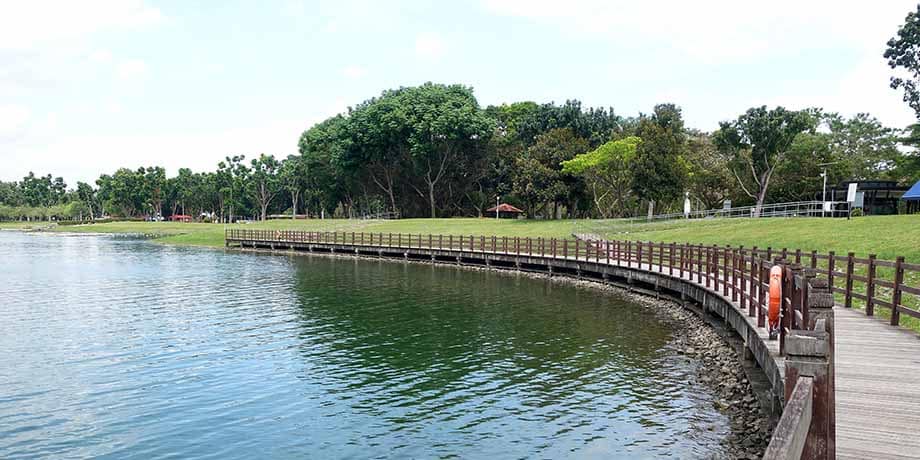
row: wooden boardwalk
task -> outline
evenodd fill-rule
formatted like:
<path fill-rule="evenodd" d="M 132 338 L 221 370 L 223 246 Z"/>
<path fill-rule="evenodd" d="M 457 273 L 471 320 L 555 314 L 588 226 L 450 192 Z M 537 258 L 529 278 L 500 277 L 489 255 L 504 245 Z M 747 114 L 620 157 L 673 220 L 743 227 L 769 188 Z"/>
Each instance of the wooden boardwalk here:
<path fill-rule="evenodd" d="M 920 426 L 920 340 L 915 332 L 892 326 L 878 319 L 867 317 L 862 311 L 842 308 L 835 307 L 837 431 L 837 457 L 841 459 L 920 459 L 920 446 L 917 442 L 917 431 Z"/>

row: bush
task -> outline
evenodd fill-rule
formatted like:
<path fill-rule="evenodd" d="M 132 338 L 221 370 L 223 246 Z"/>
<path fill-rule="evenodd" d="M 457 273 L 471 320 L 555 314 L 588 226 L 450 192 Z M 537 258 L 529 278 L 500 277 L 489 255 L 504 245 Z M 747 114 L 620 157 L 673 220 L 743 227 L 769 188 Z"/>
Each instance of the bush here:
<path fill-rule="evenodd" d="M 853 217 L 860 217 L 864 215 L 863 212 L 862 208 L 852 208 L 850 212 L 850 216 Z"/>

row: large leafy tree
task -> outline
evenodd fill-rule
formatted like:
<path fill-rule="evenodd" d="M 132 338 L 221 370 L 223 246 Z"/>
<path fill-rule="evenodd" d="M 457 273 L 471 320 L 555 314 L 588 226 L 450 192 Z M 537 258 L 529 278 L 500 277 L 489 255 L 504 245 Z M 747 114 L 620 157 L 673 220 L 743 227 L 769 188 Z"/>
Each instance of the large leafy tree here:
<path fill-rule="evenodd" d="M 235 155 L 226 157 L 224 161 L 219 162 L 216 178 L 216 185 L 219 195 L 221 214 L 223 214 L 225 208 L 228 212 L 228 222 L 234 222 L 234 211 L 244 206 L 242 200 L 249 176 L 249 171 L 244 163 L 245 155 Z"/>
<path fill-rule="evenodd" d="M 279 170 L 278 176 L 281 186 L 290 198 L 292 219 L 297 217 L 298 205 L 303 192 L 307 185 L 307 170 L 302 156 L 291 155 L 281 163 Z"/>
<path fill-rule="evenodd" d="M 96 210 L 98 210 L 96 191 L 92 186 L 84 182 L 78 182 L 77 187 L 75 192 L 79 200 L 85 204 L 90 218 L 94 218 Z"/>
<path fill-rule="evenodd" d="M 734 197 L 737 187 L 729 169 L 729 160 L 715 146 L 710 134 L 689 129 L 687 148 L 685 155 L 687 170 L 687 189 L 690 193 L 690 197 L 706 209 L 720 208 L 725 200 Z"/>
<path fill-rule="evenodd" d="M 248 184 L 249 188 L 249 192 L 259 206 L 260 212 L 260 217 L 262 221 L 266 221 L 268 207 L 272 200 L 279 192 L 280 186 L 278 174 L 279 162 L 271 155 L 262 154 L 257 158 L 251 160 L 251 166 Z"/>
<path fill-rule="evenodd" d="M 621 139 L 607 142 L 591 152 L 580 154 L 569 160 L 562 162 L 562 172 L 584 176 L 593 197 L 593 202 L 598 214 L 603 218 L 625 215 L 628 211 L 627 206 L 632 195 L 630 185 L 632 178 L 632 164 L 635 159 L 637 148 L 641 141 L 639 137 L 631 136 Z"/>
<path fill-rule="evenodd" d="M 166 197 L 166 190 L 167 182 L 164 167 L 155 166 L 157 167 L 139 168 L 137 173 L 142 179 L 143 194 L 146 199 L 145 204 L 149 205 L 149 208 L 155 216 L 162 217 L 163 215 L 162 211 L 163 203 Z"/>
<path fill-rule="evenodd" d="M 917 11 L 909 12 L 905 19 L 905 23 L 899 27 L 895 37 L 891 38 L 887 43 L 887 48 L 883 56 L 888 60 L 888 64 L 892 69 L 904 71 L 907 75 L 894 76 L 890 77 L 890 86 L 894 89 L 900 89 L 904 92 L 903 99 L 915 112 L 920 119 L 920 5 L 917 6 Z"/>
<path fill-rule="evenodd" d="M 367 164 L 360 155 L 356 155 L 352 148 L 354 141 L 348 117 L 337 115 L 313 126 L 301 135 L 298 146 L 306 177 L 306 186 L 303 199 L 309 215 L 309 208 L 314 207 L 317 211 L 334 209 L 336 204 L 344 195 L 343 190 L 355 187 L 352 177 L 365 173 Z M 395 200 L 391 202 L 395 209 L 396 204 Z"/>
<path fill-rule="evenodd" d="M 632 187 L 639 198 L 648 201 L 648 217 L 653 216 L 655 203 L 678 198 L 683 191 L 686 177 L 686 168 L 683 157 L 686 147 L 686 135 L 680 108 L 673 104 L 660 104 L 655 106 L 652 115 L 641 116 L 635 133 L 642 141 L 637 150 L 636 156 L 632 164 L 633 176 Z"/>
<path fill-rule="evenodd" d="M 769 110 L 764 106 L 749 109 L 735 121 L 720 123 L 720 128 L 714 135 L 714 139 L 720 150 L 732 157 L 732 171 L 744 193 L 755 200 L 754 216 L 759 216 L 770 186 L 774 171 L 786 161 L 787 152 L 798 134 L 815 129 L 815 118 L 806 111 L 791 111 L 781 107 Z"/>
<path fill-rule="evenodd" d="M 392 212 L 399 212 L 398 198 L 401 175 L 409 161 L 410 145 L 408 141 L 411 128 L 404 102 L 401 98 L 406 89 L 386 90 L 380 97 L 363 102 L 354 109 L 347 120 L 340 117 L 327 126 L 320 126 L 318 132 L 310 133 L 314 142 L 319 141 L 328 146 L 333 142 L 339 143 L 341 148 L 344 139 L 334 140 L 329 136 L 340 136 L 347 133 L 348 164 L 352 166 L 360 166 L 361 171 L 386 195 Z M 311 140 L 301 137 L 301 144 Z M 303 135 L 308 136 L 312 129 Z"/>
<path fill-rule="evenodd" d="M 493 123 L 480 108 L 470 88 L 460 85 L 444 85 L 427 83 L 418 87 L 405 89 L 399 96 L 400 104 L 406 115 L 406 120 L 409 128 L 407 141 L 409 146 L 413 176 L 420 179 L 421 187 L 411 182 L 412 187 L 423 199 L 427 199 L 431 218 L 437 217 L 438 208 L 438 190 L 453 173 L 462 173 L 465 166 L 474 161 L 474 156 L 483 155 L 485 144 L 493 129 Z"/>
<path fill-rule="evenodd" d="M 529 217 L 533 217 L 542 212 L 547 204 L 553 204 L 554 208 L 558 203 L 567 201 L 576 180 L 574 176 L 563 171 L 563 162 L 573 159 L 578 155 L 587 152 L 590 148 L 587 140 L 577 136 L 569 128 L 556 128 L 538 137 L 535 144 L 527 149 L 524 155 L 516 160 L 513 183 L 513 192 L 524 204 Z"/>

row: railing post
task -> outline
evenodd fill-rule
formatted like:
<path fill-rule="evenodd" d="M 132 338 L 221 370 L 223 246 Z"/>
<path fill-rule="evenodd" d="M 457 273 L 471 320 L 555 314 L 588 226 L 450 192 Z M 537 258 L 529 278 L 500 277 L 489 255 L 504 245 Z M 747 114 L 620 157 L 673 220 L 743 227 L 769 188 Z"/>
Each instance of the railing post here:
<path fill-rule="evenodd" d="M 703 267 L 703 245 L 699 245 L 697 248 L 697 282 L 702 285 Z"/>
<path fill-rule="evenodd" d="M 904 260 L 904 256 L 897 256 L 895 264 L 895 276 L 892 297 L 891 325 L 899 326 L 900 309 L 901 297 L 902 299 L 901 285 L 903 284 L 904 270 L 903 266 Z"/>
<path fill-rule="evenodd" d="M 828 254 L 828 271 L 827 280 L 830 291 L 833 295 L 834 287 L 834 282 L 835 260 L 835 252 L 831 250 Z"/>
<path fill-rule="evenodd" d="M 682 279 L 684 278 L 685 266 L 686 266 L 685 253 L 686 244 L 682 244 L 680 247 L 679 273 L 680 278 Z"/>
<path fill-rule="evenodd" d="M 866 290 L 866 316 L 873 316 L 874 314 L 875 281 L 876 271 L 876 254 L 870 254 L 869 256 Z"/>
<path fill-rule="evenodd" d="M 833 295 L 826 280 L 821 278 L 809 279 L 808 294 L 809 321 L 805 326 L 806 331 L 797 331 L 797 336 L 804 339 L 793 345 L 791 339 L 787 347 L 789 354 L 798 353 L 799 359 L 792 359 L 796 375 L 810 375 L 815 378 L 814 411 L 805 450 L 802 458 L 834 459 L 836 454 L 836 423 L 835 320 Z M 820 354 L 820 345 L 816 342 L 823 335 L 826 341 L 824 351 L 824 361 L 820 361 L 820 356 L 808 357 L 807 353 L 812 350 L 812 354 Z M 786 384 L 788 389 L 790 378 L 789 364 L 791 357 L 787 357 Z M 825 374 L 825 380 L 820 379 L 822 370 Z M 814 358 L 819 358 L 817 364 Z"/>
<path fill-rule="evenodd" d="M 845 308 L 852 308 L 853 275 L 854 267 L 854 253 L 849 251 L 847 258 L 846 276 L 845 287 Z"/>
<path fill-rule="evenodd" d="M 641 269 L 642 261 L 642 249 L 643 245 L 641 241 L 636 241 L 636 256 L 637 266 L 640 270 Z"/>
<path fill-rule="evenodd" d="M 738 302 L 742 311 L 745 308 L 743 291 L 741 296 L 738 295 L 739 289 L 743 289 L 743 283 L 739 283 L 739 273 L 741 276 L 741 280 L 743 280 L 744 254 L 744 246 L 742 245 L 732 252 L 733 263 L 732 264 L 732 275 L 731 279 L 732 285 L 732 302 Z"/>
<path fill-rule="evenodd" d="M 765 290 L 763 284 L 765 271 L 764 266 L 764 259 L 758 257 L 757 262 L 757 275 L 756 286 L 758 303 L 757 301 L 757 311 L 758 327 L 765 327 L 765 316 L 763 310 L 765 302 Z M 766 279 L 770 278 L 768 273 Z"/>
<path fill-rule="evenodd" d="M 672 242 L 669 247 L 669 260 L 668 267 L 670 276 L 673 276 L 674 271 L 675 255 L 676 242 Z"/>

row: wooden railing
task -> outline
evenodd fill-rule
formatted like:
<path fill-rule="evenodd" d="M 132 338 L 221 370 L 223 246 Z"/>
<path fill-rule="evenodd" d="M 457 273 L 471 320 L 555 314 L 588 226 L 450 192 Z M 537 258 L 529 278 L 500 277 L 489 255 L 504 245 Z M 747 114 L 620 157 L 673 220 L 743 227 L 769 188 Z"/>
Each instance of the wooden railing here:
<path fill-rule="evenodd" d="M 918 271 L 918 266 L 907 264 L 899 257 L 897 262 L 878 261 L 874 256 L 863 259 L 810 252 L 708 245 L 589 239 L 570 239 L 458 235 L 229 229 L 226 233 L 227 242 L 274 248 L 276 244 L 288 247 L 319 245 L 352 247 L 356 250 L 406 250 L 415 248 L 450 252 L 451 256 L 471 258 L 492 255 L 528 257 L 531 263 L 541 263 L 536 258 L 604 264 L 666 274 L 698 285 L 721 295 L 750 317 L 762 328 L 767 326 L 770 269 L 775 265 L 782 267 L 781 319 L 778 332 L 780 355 L 786 355 L 785 397 L 787 407 L 764 458 L 832 458 L 835 450 L 834 329 L 834 292 L 839 295 L 846 306 L 852 306 L 852 299 L 866 299 L 870 306 L 888 307 L 895 317 L 904 312 L 913 317 L 918 311 L 905 305 L 903 294 L 918 295 L 920 290 L 906 285 L 905 271 Z M 880 276 L 879 267 L 893 268 L 893 281 Z M 867 292 L 862 295 L 853 285 L 859 282 L 865 283 Z M 867 276 L 859 275 L 856 266 L 867 263 Z M 846 271 L 839 271 L 839 261 L 845 262 Z M 883 295 L 880 288 L 893 290 Z M 834 287 L 835 279 L 842 280 Z"/>
<path fill-rule="evenodd" d="M 894 261 L 880 260 L 874 255 L 858 259 L 852 252 L 843 257 L 831 251 L 827 254 L 797 249 L 719 246 L 695 244 L 591 239 L 567 239 L 527 237 L 347 232 L 313 232 L 305 231 L 228 229 L 227 239 L 244 239 L 248 241 L 340 244 L 392 248 L 422 248 L 563 258 L 649 269 L 680 277 L 689 277 L 728 296 L 756 319 L 759 327 L 766 327 L 769 269 L 778 260 L 785 261 L 787 270 L 805 269 L 827 279 L 830 289 L 839 303 L 846 308 L 863 307 L 869 316 L 876 315 L 881 308 L 894 326 L 902 324 L 902 316 L 920 319 L 920 265 L 907 263 L 900 256 Z M 790 330 L 799 328 L 808 318 L 808 307 L 800 298 L 788 297 L 784 306 L 787 312 L 780 339 L 783 344 L 785 335 Z M 793 282 L 794 276 L 787 276 L 787 282 Z"/>

